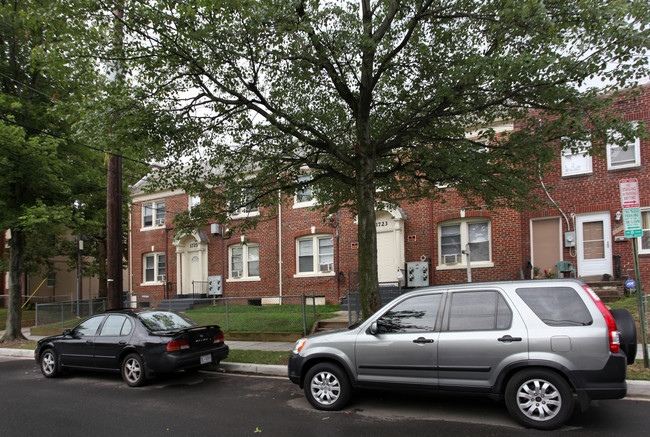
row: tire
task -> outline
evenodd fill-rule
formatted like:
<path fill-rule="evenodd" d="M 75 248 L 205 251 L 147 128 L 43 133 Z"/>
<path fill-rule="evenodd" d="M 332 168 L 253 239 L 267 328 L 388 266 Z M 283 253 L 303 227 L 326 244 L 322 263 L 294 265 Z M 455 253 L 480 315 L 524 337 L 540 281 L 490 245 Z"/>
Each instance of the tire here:
<path fill-rule="evenodd" d="M 331 411 L 341 410 L 349 401 L 351 394 L 351 386 L 347 375 L 343 369 L 339 366 L 331 363 L 318 363 L 307 372 L 305 381 L 304 390 L 307 399 L 313 407 L 320 410 Z"/>
<path fill-rule="evenodd" d="M 131 353 L 122 361 L 121 370 L 122 377 L 126 384 L 132 387 L 138 387 L 144 385 L 146 381 L 146 374 L 143 359 L 138 353 Z"/>
<path fill-rule="evenodd" d="M 41 354 L 40 361 L 40 365 L 41 371 L 44 376 L 48 378 L 52 378 L 56 377 L 60 374 L 58 357 L 52 348 L 46 350 Z"/>
<path fill-rule="evenodd" d="M 543 369 L 528 369 L 514 375 L 507 384 L 505 394 L 505 401 L 508 411 L 513 418 L 525 427 L 543 430 L 552 430 L 561 426 L 571 417 L 573 410 L 573 393 L 567 382 L 559 375 L 551 371 Z"/>
<path fill-rule="evenodd" d="M 636 324 L 632 315 L 627 309 L 612 309 L 610 312 L 616 321 L 617 327 L 620 332 L 620 347 L 627 357 L 627 364 L 633 364 L 635 360 L 637 352 L 637 335 Z"/>

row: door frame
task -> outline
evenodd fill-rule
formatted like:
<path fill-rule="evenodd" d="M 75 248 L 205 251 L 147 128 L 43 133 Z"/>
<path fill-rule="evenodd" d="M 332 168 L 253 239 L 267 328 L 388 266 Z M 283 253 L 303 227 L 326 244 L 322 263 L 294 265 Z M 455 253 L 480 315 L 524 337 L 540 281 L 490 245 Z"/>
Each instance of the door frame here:
<path fill-rule="evenodd" d="M 588 276 L 601 276 L 605 274 L 613 275 L 613 269 L 611 219 L 610 212 L 605 211 L 603 212 L 580 214 L 576 215 L 575 229 L 576 231 L 576 253 L 577 271 L 581 277 Z M 588 222 L 603 221 L 603 227 L 604 258 L 597 260 L 586 260 L 584 257 L 584 241 L 583 224 Z"/>

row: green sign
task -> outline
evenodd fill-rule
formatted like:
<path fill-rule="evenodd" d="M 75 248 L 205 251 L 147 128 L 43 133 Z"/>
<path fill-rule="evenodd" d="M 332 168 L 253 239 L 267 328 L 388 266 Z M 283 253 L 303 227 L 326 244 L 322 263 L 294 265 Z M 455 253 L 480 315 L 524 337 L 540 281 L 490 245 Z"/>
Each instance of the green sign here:
<path fill-rule="evenodd" d="M 634 238 L 641 237 L 643 232 L 642 224 L 641 219 L 641 213 L 640 208 L 636 207 L 632 208 L 623 208 L 623 221 L 625 233 L 625 238 Z"/>

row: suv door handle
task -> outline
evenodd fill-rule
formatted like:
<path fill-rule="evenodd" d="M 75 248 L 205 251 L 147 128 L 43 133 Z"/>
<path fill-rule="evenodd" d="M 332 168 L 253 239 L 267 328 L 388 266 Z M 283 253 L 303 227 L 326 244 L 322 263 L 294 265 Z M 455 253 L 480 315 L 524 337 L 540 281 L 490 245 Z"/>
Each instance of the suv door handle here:
<path fill-rule="evenodd" d="M 423 337 L 420 337 L 414 340 L 413 339 L 413 343 L 421 344 L 432 343 L 435 341 L 432 339 L 427 339 Z"/>
<path fill-rule="evenodd" d="M 506 335 L 498 339 L 498 341 L 505 342 L 522 341 L 522 338 L 520 337 L 513 337 L 509 335 Z"/>

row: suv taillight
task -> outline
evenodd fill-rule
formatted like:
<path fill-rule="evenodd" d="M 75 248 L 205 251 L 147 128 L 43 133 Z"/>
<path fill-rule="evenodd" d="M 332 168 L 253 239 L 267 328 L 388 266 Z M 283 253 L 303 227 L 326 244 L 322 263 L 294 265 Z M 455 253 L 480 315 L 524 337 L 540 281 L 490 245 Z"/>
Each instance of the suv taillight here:
<path fill-rule="evenodd" d="M 620 353 L 620 332 L 619 332 L 614 318 L 598 296 L 589 286 L 584 286 L 584 288 L 592 299 L 604 317 L 608 327 L 609 335 L 609 339 L 610 351 L 613 353 Z"/>

